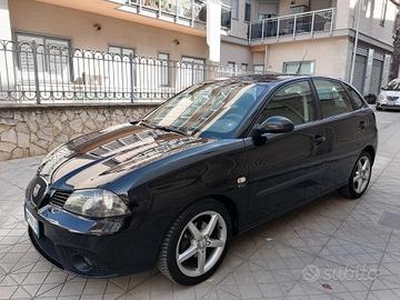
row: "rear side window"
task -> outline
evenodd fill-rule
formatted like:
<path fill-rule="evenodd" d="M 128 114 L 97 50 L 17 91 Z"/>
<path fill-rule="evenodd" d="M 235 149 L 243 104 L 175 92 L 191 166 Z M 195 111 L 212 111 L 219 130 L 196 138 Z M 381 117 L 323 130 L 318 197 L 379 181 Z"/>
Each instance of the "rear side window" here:
<path fill-rule="evenodd" d="M 353 105 L 354 109 L 358 109 L 362 108 L 365 104 L 364 105 L 364 101 L 358 93 L 352 87 L 345 84 L 344 85 L 344 86 L 350 97 L 350 99 Z"/>
<path fill-rule="evenodd" d="M 340 83 L 338 82 L 326 79 L 314 79 L 314 82 L 319 99 L 322 115 L 325 118 L 349 112 L 353 110 L 351 102 L 349 97 L 344 89 Z"/>

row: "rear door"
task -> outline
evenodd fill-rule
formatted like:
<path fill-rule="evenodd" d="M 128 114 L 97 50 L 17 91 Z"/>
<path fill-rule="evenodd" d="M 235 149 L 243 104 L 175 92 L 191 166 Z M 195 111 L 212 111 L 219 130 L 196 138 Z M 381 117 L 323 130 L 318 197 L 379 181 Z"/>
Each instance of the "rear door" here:
<path fill-rule="evenodd" d="M 314 78 L 313 82 L 318 96 L 321 113 L 323 119 L 322 124 L 325 132 L 327 151 L 327 172 L 324 173 L 324 186 L 328 190 L 339 187 L 347 182 L 355 160 L 360 151 L 362 134 L 365 126 L 365 121 L 361 115 L 354 112 L 353 104 L 347 92 L 341 82 L 332 79 L 320 78 Z"/>
<path fill-rule="evenodd" d="M 323 130 L 319 125 L 319 116 L 315 98 L 308 80 L 302 80 L 287 84 L 278 90 L 263 108 L 257 123 L 261 123 L 272 116 L 283 116 L 289 119 L 296 125 L 293 132 L 278 134 L 266 134 L 267 139 L 266 144 L 255 146 L 251 137 L 245 138 L 245 160 L 247 164 L 249 180 L 249 222 L 255 222 L 270 218 L 301 204 L 306 200 L 312 198 L 320 193 L 322 187 L 321 182 L 326 151 L 324 141 Z"/>

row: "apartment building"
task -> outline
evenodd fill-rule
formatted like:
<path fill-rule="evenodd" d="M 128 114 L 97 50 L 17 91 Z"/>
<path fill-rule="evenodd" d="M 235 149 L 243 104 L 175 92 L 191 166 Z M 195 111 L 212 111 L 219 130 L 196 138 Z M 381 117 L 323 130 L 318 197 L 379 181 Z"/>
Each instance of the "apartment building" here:
<path fill-rule="evenodd" d="M 396 12 L 395 6 L 388 0 L 224 0 L 218 6 L 221 13 L 218 29 L 220 37 L 220 61 L 210 61 L 210 46 L 207 42 L 207 4 L 202 0 L 0 0 L 0 40 L 13 41 L 12 46 L 4 41 L 0 46 L 0 87 L 11 95 L 10 90 L 15 89 L 22 91 L 35 89 L 47 89 L 52 92 L 73 90 L 76 96 L 83 87 L 90 84 L 90 91 L 106 87 L 110 90 L 131 91 L 140 85 L 148 97 L 156 89 L 169 95 L 194 82 L 215 76 L 236 74 L 242 72 L 265 72 L 304 73 L 333 76 L 352 82 L 363 94 L 376 93 L 387 80 L 392 50 L 392 35 Z M 226 67 L 227 72 L 207 74 L 205 65 Z M 105 53 L 117 54 L 121 61 L 109 58 Z M 142 61 L 143 57 L 154 57 L 157 61 Z M 177 65 L 170 65 L 172 61 L 180 65 L 178 74 L 174 71 Z M 191 64 L 192 68 L 181 70 L 184 63 Z M 142 92 L 137 98 L 144 97 Z M 145 63 L 145 68 L 138 68 Z M 27 46 L 33 43 L 36 47 Z"/>

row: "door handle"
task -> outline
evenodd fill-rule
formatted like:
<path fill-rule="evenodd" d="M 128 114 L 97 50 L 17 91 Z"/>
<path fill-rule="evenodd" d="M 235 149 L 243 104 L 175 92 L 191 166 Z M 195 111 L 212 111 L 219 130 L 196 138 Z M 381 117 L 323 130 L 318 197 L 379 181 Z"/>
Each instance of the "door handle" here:
<path fill-rule="evenodd" d="M 313 142 L 315 144 L 320 144 L 326 141 L 326 137 L 322 135 L 316 135 L 315 137 L 314 135 Z"/>
<path fill-rule="evenodd" d="M 359 128 L 364 129 L 365 129 L 366 125 L 366 122 L 364 121 L 360 121 L 359 124 Z"/>

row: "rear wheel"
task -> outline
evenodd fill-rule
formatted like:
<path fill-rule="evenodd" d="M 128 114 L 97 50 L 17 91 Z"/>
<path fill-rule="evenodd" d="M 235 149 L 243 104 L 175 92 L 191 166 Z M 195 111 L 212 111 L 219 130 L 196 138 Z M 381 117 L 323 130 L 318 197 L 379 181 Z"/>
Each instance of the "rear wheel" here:
<path fill-rule="evenodd" d="M 185 285 L 192 285 L 203 281 L 213 274 L 221 263 L 226 254 L 232 231 L 230 216 L 226 208 L 217 201 L 210 199 L 194 205 L 185 210 L 174 222 L 171 226 L 165 238 L 160 251 L 159 262 L 159 270 L 166 276 L 177 283 Z"/>
<path fill-rule="evenodd" d="M 348 181 L 348 184 L 341 189 L 341 193 L 348 198 L 355 199 L 361 197 L 366 191 L 369 184 L 372 172 L 372 159 L 369 153 L 364 150 L 360 155 L 355 164 L 352 172 Z"/>

